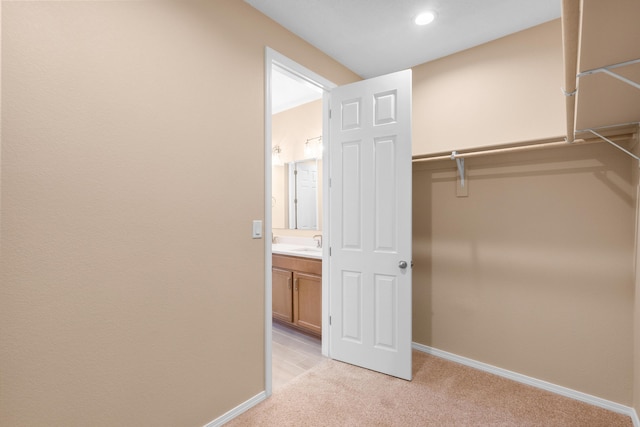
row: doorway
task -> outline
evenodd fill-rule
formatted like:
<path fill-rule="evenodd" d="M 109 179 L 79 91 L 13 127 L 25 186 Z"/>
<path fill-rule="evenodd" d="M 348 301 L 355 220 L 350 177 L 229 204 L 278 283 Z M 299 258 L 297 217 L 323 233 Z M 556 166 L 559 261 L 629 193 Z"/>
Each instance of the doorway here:
<path fill-rule="evenodd" d="M 281 178 L 273 176 L 272 167 L 277 159 L 278 155 L 282 156 L 282 148 L 277 146 L 272 140 L 274 105 L 274 79 L 280 78 L 284 75 L 295 80 L 301 85 L 321 95 L 322 129 L 320 141 L 324 135 L 324 145 L 325 149 L 315 153 L 318 163 L 322 165 L 320 171 L 322 192 L 319 199 L 326 200 L 325 193 L 328 188 L 328 147 L 329 123 L 329 93 L 336 85 L 270 48 L 266 48 L 265 57 L 265 199 L 265 358 L 265 388 L 267 396 L 271 395 L 273 390 L 272 357 L 273 324 L 272 317 L 272 292 L 273 288 L 272 277 L 272 231 L 274 220 L 282 221 L 278 214 L 274 215 L 272 206 L 274 202 L 273 181 Z M 322 331 L 328 331 L 329 318 L 328 313 L 328 279 L 329 275 L 328 262 L 322 262 Z M 328 231 L 328 203 L 323 203 L 317 209 L 324 220 L 323 229 Z M 321 345 L 321 351 L 324 356 L 328 356 L 329 350 L 328 332 L 322 334 Z M 322 256 L 323 261 L 327 260 L 328 250 L 323 244 Z M 309 137 L 306 146 L 317 138 Z"/>

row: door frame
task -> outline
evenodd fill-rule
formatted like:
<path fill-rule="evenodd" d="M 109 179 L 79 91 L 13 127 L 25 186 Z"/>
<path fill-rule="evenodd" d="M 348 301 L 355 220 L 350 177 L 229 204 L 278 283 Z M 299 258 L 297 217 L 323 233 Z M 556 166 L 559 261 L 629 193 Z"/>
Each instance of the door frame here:
<path fill-rule="evenodd" d="M 322 115 L 322 128 L 324 149 L 322 157 L 323 163 L 322 197 L 323 203 L 323 216 L 322 233 L 328 235 L 330 210 L 328 193 L 329 185 L 329 152 L 330 148 L 329 139 L 330 132 L 329 123 L 330 91 L 337 85 L 267 46 L 265 50 L 265 83 L 264 127 L 265 187 L 264 241 L 265 247 L 265 317 L 264 321 L 265 325 L 265 390 L 267 397 L 272 395 L 272 278 L 271 274 L 272 264 L 271 240 L 272 236 L 272 136 L 272 110 L 271 106 L 272 92 L 271 83 L 272 67 L 275 65 L 288 71 L 309 83 L 323 90 Z M 328 241 L 323 245 L 322 266 L 322 336 L 321 343 L 322 353 L 325 357 L 330 355 L 329 346 L 329 258 Z"/>

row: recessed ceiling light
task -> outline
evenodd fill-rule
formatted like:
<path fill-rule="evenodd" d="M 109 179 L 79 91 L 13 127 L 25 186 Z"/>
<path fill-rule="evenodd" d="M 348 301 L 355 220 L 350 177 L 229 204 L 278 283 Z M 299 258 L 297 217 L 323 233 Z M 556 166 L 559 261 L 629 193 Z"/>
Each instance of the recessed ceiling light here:
<path fill-rule="evenodd" d="M 420 26 L 426 25 L 434 21 L 434 20 L 436 16 L 434 12 L 428 12 L 420 13 L 420 14 L 416 16 L 415 21 L 414 21 L 416 25 L 422 25 Z"/>

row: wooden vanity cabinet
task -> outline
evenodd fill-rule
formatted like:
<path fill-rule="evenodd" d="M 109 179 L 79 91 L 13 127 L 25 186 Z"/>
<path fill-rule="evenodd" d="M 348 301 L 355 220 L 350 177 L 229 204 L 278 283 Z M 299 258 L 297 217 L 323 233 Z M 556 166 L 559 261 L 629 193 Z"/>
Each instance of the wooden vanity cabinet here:
<path fill-rule="evenodd" d="M 272 317 L 280 321 L 291 323 L 293 322 L 293 279 L 291 271 L 273 267 L 272 270 Z"/>
<path fill-rule="evenodd" d="M 272 314 L 274 319 L 288 324 L 301 330 L 320 336 L 322 319 L 321 303 L 322 297 L 322 281 L 321 277 L 322 261 L 318 259 L 306 258 L 274 254 L 272 272 Z"/>
<path fill-rule="evenodd" d="M 294 291 L 293 294 L 293 310 L 294 318 L 293 323 L 297 326 L 307 331 L 320 336 L 322 320 L 321 311 L 321 295 L 322 281 L 320 275 L 297 272 L 293 272 Z"/>

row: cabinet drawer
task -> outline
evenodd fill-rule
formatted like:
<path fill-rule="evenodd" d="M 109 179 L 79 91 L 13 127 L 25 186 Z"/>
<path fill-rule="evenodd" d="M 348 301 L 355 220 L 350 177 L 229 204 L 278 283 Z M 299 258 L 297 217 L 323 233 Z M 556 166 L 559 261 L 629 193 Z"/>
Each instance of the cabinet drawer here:
<path fill-rule="evenodd" d="M 283 268 L 288 270 L 320 275 L 322 274 L 322 261 L 317 259 L 305 258 L 274 254 L 272 257 L 272 263 L 273 267 Z"/>

